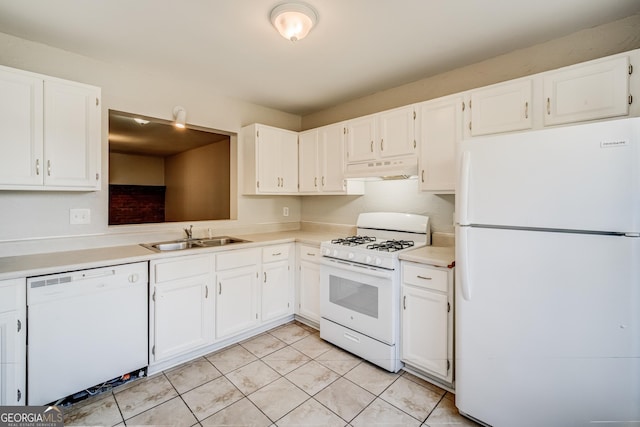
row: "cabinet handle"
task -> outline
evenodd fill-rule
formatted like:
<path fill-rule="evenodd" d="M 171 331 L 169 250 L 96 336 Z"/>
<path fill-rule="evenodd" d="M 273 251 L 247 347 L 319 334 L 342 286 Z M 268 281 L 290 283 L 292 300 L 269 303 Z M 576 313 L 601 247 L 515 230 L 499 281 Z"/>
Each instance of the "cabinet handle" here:
<path fill-rule="evenodd" d="M 221 295 L 222 287 L 221 286 L 221 282 L 219 282 L 219 295 Z"/>
<path fill-rule="evenodd" d="M 383 142 L 384 144 L 384 140 L 382 137 L 380 147 L 381 151 L 385 150 L 384 149 Z"/>
<path fill-rule="evenodd" d="M 208 298 L 208 285 L 206 285 L 205 288 L 205 299 Z"/>
<path fill-rule="evenodd" d="M 267 276 L 266 272 L 263 272 L 264 278 L 263 277 L 263 282 L 266 283 L 267 281 Z"/>
<path fill-rule="evenodd" d="M 432 278 L 431 277 L 427 277 L 419 275 L 417 275 L 417 278 L 425 280 L 432 280 Z"/>
<path fill-rule="evenodd" d="M 370 151 L 373 152 L 373 143 L 374 145 L 373 141 L 373 139 L 370 144 Z"/>
<path fill-rule="evenodd" d="M 307 252 L 307 256 L 315 256 L 316 254 L 315 253 L 311 253 Z"/>
<path fill-rule="evenodd" d="M 284 178 L 281 178 L 281 187 L 284 187 Z"/>
<path fill-rule="evenodd" d="M 22 397 L 22 394 L 20 389 L 18 389 L 17 392 L 17 401 L 20 402 Z"/>
<path fill-rule="evenodd" d="M 40 176 L 40 160 L 38 159 L 36 159 L 36 175 Z"/>
<path fill-rule="evenodd" d="M 469 121 L 469 126 L 468 127 L 471 132 L 472 127 L 472 123 L 470 122 Z"/>
<path fill-rule="evenodd" d="M 279 256 L 283 254 L 280 252 L 276 253 L 272 253 L 272 256 Z"/>
<path fill-rule="evenodd" d="M 317 177 L 314 177 L 314 187 L 317 187 Z"/>
<path fill-rule="evenodd" d="M 47 162 L 47 175 L 50 176 L 51 176 L 51 162 L 49 159 Z"/>
<path fill-rule="evenodd" d="M 20 319 L 18 319 L 17 322 L 17 332 L 19 333 L 21 331 L 22 327 L 22 323 Z"/>
<path fill-rule="evenodd" d="M 324 187 L 325 183 L 325 178 L 326 177 L 322 176 L 321 181 L 322 186 Z"/>
<path fill-rule="evenodd" d="M 462 111 L 465 111 L 465 104 L 466 103 L 462 102 Z"/>
<path fill-rule="evenodd" d="M 422 169 L 421 174 L 421 182 L 423 183 L 425 182 L 424 177 L 424 169 Z"/>
<path fill-rule="evenodd" d="M 407 295 L 403 296 L 403 309 L 406 310 L 406 296 Z"/>
<path fill-rule="evenodd" d="M 525 118 L 528 119 L 528 102 L 526 102 L 525 105 Z"/>
<path fill-rule="evenodd" d="M 549 115 L 551 114 L 550 107 L 550 99 L 548 96 L 547 101 L 547 114 Z"/>

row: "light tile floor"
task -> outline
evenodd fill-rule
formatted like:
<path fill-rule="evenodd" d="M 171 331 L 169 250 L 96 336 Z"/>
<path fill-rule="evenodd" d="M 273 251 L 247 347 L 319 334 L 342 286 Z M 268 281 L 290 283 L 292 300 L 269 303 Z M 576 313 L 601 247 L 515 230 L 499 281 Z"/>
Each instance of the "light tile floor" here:
<path fill-rule="evenodd" d="M 397 374 L 387 372 L 320 339 L 317 331 L 297 322 L 292 322 L 235 345 L 158 374 L 129 383 L 113 390 L 80 402 L 65 410 L 65 425 L 110 426 L 156 425 L 179 426 L 253 426 L 257 427 L 314 426 L 358 427 L 363 426 L 478 426 L 459 414 L 454 404 L 454 395 L 403 371 Z"/>

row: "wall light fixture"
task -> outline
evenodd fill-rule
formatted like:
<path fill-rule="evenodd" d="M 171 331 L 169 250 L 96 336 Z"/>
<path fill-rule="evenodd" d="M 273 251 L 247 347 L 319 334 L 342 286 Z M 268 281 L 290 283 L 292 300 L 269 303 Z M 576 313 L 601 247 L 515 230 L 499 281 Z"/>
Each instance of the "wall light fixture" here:
<path fill-rule="evenodd" d="M 186 126 L 186 111 L 183 107 L 179 106 L 175 106 L 173 110 L 173 114 L 175 119 L 174 126 L 178 127 L 179 128 L 185 128 Z"/>

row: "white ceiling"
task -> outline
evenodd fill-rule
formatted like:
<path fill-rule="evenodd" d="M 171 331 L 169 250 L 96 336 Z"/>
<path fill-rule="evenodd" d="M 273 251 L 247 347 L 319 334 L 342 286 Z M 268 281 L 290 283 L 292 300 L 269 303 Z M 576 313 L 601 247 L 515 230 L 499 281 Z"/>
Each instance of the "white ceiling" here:
<path fill-rule="evenodd" d="M 318 11 L 319 22 L 306 39 L 293 44 L 281 37 L 270 24 L 269 11 L 284 0 L 26 0 L 0 0 L 0 32 L 42 43 L 101 60 L 200 82 L 219 93 L 288 112 L 303 115 L 353 99 L 539 43 L 640 12 L 640 0 L 305 0 Z"/>

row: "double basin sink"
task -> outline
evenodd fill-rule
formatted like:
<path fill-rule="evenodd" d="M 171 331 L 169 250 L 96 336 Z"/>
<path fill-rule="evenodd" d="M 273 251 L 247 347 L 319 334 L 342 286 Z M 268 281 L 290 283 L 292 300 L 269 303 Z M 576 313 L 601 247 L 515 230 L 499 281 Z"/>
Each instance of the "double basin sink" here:
<path fill-rule="evenodd" d="M 242 239 L 226 236 L 217 237 L 202 239 L 184 239 L 178 240 L 144 244 L 141 245 L 152 250 L 160 252 L 182 250 L 200 248 L 216 247 L 240 243 L 250 242 L 249 241 Z"/>

